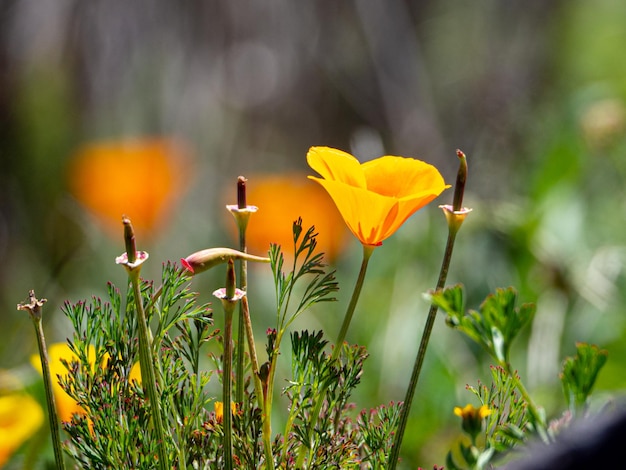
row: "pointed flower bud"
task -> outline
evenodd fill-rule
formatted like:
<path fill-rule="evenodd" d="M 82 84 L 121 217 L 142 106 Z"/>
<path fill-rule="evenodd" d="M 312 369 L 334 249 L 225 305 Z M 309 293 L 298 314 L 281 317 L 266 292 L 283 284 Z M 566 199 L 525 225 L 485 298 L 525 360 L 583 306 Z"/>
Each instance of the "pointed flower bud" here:
<path fill-rule="evenodd" d="M 198 274 L 222 263 L 228 262 L 230 260 L 243 260 L 248 261 L 269 263 L 271 259 L 248 254 L 234 249 L 220 247 L 207 249 L 196 252 L 190 255 L 185 258 L 181 258 L 181 263 L 183 267 L 193 274 Z"/>
<path fill-rule="evenodd" d="M 149 255 L 147 252 L 136 250 L 136 245 L 134 231 L 130 219 L 124 216 L 122 220 L 124 227 L 124 237 L 126 252 L 115 258 L 116 263 L 122 265 L 130 272 L 140 269 L 141 265 L 148 259 Z"/>
<path fill-rule="evenodd" d="M 249 221 L 250 215 L 259 209 L 255 206 L 251 206 L 247 205 L 247 199 L 246 195 L 247 191 L 246 185 L 247 179 L 243 176 L 239 176 L 237 182 L 237 205 L 227 205 L 226 207 L 234 217 L 241 234 L 245 231 Z"/>
<path fill-rule="evenodd" d="M 462 207 L 465 186 L 468 170 L 467 162 L 465 154 L 461 150 L 457 150 L 457 155 L 460 159 L 460 163 L 455 186 L 453 201 L 453 205 L 441 205 L 439 206 L 444 212 L 450 231 L 456 233 L 459 229 L 464 221 L 468 213 L 473 209 Z"/>
<path fill-rule="evenodd" d="M 226 287 L 217 290 L 213 292 L 214 296 L 220 299 L 224 302 L 235 302 L 241 299 L 245 295 L 245 291 L 240 289 L 236 288 L 236 278 L 234 265 L 234 261 L 232 258 L 228 260 L 228 264 L 226 280 Z"/>

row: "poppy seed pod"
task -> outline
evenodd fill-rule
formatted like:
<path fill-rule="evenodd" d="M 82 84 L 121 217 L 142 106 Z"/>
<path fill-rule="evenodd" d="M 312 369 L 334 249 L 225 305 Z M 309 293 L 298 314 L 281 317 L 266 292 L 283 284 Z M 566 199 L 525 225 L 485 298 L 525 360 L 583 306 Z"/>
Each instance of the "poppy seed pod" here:
<path fill-rule="evenodd" d="M 181 258 L 181 265 L 193 274 L 198 274 L 220 264 L 233 260 L 240 260 L 269 263 L 271 259 L 248 254 L 234 249 L 220 247 L 207 249 L 196 252 L 190 255 L 185 258 Z"/>

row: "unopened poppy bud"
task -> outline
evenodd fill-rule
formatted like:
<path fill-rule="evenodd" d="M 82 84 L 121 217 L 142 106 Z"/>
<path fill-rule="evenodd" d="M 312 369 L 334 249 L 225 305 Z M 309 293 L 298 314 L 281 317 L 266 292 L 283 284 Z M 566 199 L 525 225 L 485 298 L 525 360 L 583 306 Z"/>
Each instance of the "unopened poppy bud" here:
<path fill-rule="evenodd" d="M 134 231 L 130 219 L 123 215 L 122 221 L 124 228 L 124 238 L 127 257 L 129 263 L 134 263 L 136 258 L 136 247 Z"/>
<path fill-rule="evenodd" d="M 240 234 L 245 233 L 246 228 L 249 221 L 250 215 L 259 209 L 255 206 L 247 206 L 246 187 L 246 183 L 247 179 L 243 176 L 239 176 L 237 182 L 237 204 L 233 205 L 227 205 L 226 207 L 234 217 L 240 232 Z"/>
<path fill-rule="evenodd" d="M 140 269 L 140 266 L 148 259 L 149 255 L 147 252 L 136 250 L 136 244 L 134 232 L 130 219 L 123 215 L 122 221 L 124 228 L 124 237 L 126 252 L 116 258 L 116 263 L 124 266 L 129 272 Z"/>
<path fill-rule="evenodd" d="M 233 259 L 229 259 L 227 266 L 226 287 L 225 285 L 226 292 L 226 296 L 230 299 L 235 297 L 236 287 L 236 277 Z"/>
<path fill-rule="evenodd" d="M 243 260 L 248 261 L 269 263 L 271 259 L 248 254 L 234 249 L 219 247 L 221 248 L 212 248 L 199 251 L 181 259 L 181 263 L 190 273 L 197 274 L 207 270 L 222 263 L 228 262 L 230 260 Z"/>
<path fill-rule="evenodd" d="M 237 183 L 237 201 L 238 209 L 243 209 L 247 207 L 246 198 L 246 178 L 239 175 Z"/>
<path fill-rule="evenodd" d="M 456 153 L 460 160 L 459 170 L 458 168 L 457 176 L 454 193 L 453 202 L 453 207 L 455 211 L 461 211 L 464 192 L 468 169 L 466 157 L 464 153 L 461 150 L 457 149 Z"/>
<path fill-rule="evenodd" d="M 467 160 L 465 155 L 461 150 L 457 150 L 457 156 L 459 157 L 460 161 L 455 187 L 453 201 L 453 205 L 441 205 L 439 206 L 444 212 L 448 225 L 450 231 L 456 234 L 464 221 L 468 213 L 472 211 L 472 209 L 462 207 L 464 192 L 468 170 Z"/>
<path fill-rule="evenodd" d="M 245 296 L 245 291 L 241 290 L 236 287 L 236 278 L 233 258 L 230 258 L 228 262 L 226 278 L 226 287 L 218 289 L 212 293 L 213 295 L 221 300 L 225 309 L 232 311 L 233 305 L 238 301 Z"/>

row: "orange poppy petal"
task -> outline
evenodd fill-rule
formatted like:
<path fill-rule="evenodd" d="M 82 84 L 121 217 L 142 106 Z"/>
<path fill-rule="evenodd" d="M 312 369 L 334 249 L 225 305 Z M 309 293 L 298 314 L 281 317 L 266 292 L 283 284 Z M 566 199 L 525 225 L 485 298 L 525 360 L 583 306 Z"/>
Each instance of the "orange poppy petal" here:
<path fill-rule="evenodd" d="M 362 171 L 360 162 L 354 157 L 347 153 L 337 149 L 326 147 L 311 147 L 307 155 L 307 161 L 310 167 L 321 175 L 323 179 L 338 181 L 354 187 L 367 188 L 366 179 Z"/>
<path fill-rule="evenodd" d="M 415 212 L 430 202 L 448 187 L 437 169 L 433 166 L 417 159 L 394 156 L 384 156 L 361 165 L 356 158 L 342 151 L 326 147 L 312 147 L 307 156 L 308 164 L 320 174 L 323 178 L 309 177 L 322 185 L 331 196 L 349 228 L 363 244 L 377 245 L 390 236 Z"/>
<path fill-rule="evenodd" d="M 367 182 L 367 189 L 380 194 L 400 199 L 408 196 L 410 197 L 422 194 L 433 194 L 438 195 L 449 186 L 445 184 L 442 176 L 434 166 L 416 159 L 396 156 L 384 156 L 367 162 L 362 165 L 362 170 Z"/>

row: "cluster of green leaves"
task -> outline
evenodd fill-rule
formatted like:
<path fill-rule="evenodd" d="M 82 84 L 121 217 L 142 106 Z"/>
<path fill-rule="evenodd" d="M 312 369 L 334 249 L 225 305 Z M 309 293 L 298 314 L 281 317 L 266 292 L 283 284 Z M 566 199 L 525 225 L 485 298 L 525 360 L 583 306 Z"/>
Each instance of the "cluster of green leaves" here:
<path fill-rule="evenodd" d="M 279 468 L 383 468 L 397 423 L 400 405 L 381 407 L 372 422 L 365 422 L 362 414 L 355 421 L 349 398 L 360 382 L 364 362 L 368 355 L 364 347 L 345 345 L 334 345 L 342 348 L 338 360 L 333 360 L 328 352 L 328 342 L 321 331 L 313 332 L 306 331 L 291 333 L 291 378 L 283 391 L 289 402 L 287 419 L 283 434 L 276 437 L 275 458 Z M 327 272 L 322 253 L 316 252 L 317 242 L 314 227 L 304 230 L 299 218 L 293 225 L 294 254 L 290 272 L 284 272 L 284 257 L 279 246 L 273 245 L 270 250 L 270 260 L 276 288 L 277 318 L 276 329 L 269 330 L 267 347 L 268 361 L 265 369 L 266 383 L 271 395 L 282 338 L 287 328 L 297 317 L 311 306 L 321 302 L 334 301 L 333 293 L 338 290 L 333 271 Z M 323 396 L 321 409 L 317 413 L 315 406 L 320 400 Z M 306 282 L 303 288 L 297 287 L 301 280 Z M 298 301 L 291 302 L 297 293 Z"/>
<path fill-rule="evenodd" d="M 280 456 L 280 468 L 297 468 L 296 459 L 300 452 L 304 451 L 306 456 L 304 460 L 306 468 L 379 469 L 385 468 L 393 440 L 393 434 L 397 426 L 401 405 L 394 404 L 359 413 L 355 419 L 353 406 L 349 401 L 352 392 L 360 382 L 364 362 L 368 355 L 364 347 L 343 344 L 339 360 L 333 361 L 326 349 L 327 342 L 321 332 L 302 331 L 291 334 L 292 348 L 292 379 L 284 391 L 289 401 L 289 413 L 285 433 L 286 438 L 281 440 L 277 452 Z M 319 415 L 312 415 L 319 394 L 324 394 L 325 399 Z"/>
<path fill-rule="evenodd" d="M 364 348 L 344 345 L 344 361 L 331 361 L 329 356 L 325 351 L 326 344 L 321 331 L 314 333 L 304 332 L 291 334 L 292 346 L 292 378 L 285 392 L 290 402 L 286 431 L 288 446 L 282 451 L 288 460 L 304 446 L 308 455 L 308 468 L 318 468 L 326 466 L 338 466 L 342 469 L 358 452 L 357 443 L 343 432 L 348 431 L 344 414 L 348 407 L 347 401 L 352 390 L 359 384 L 363 363 L 367 356 Z M 319 394 L 325 394 L 326 400 L 312 427 L 311 417 Z"/>
<path fill-rule="evenodd" d="M 141 295 L 153 336 L 152 344 L 158 360 L 155 365 L 160 386 L 161 406 L 166 418 L 168 434 L 167 442 L 158 442 L 151 425 L 146 396 L 140 383 L 131 377 L 131 370 L 138 360 L 137 327 L 133 291 L 129 288 L 123 307 L 122 294 L 110 283 L 108 287 L 108 303 L 96 297 L 90 302 L 66 303 L 63 310 L 74 326 L 74 335 L 68 344 L 79 359 L 67 365 L 69 375 L 61 377 L 61 384 L 65 391 L 81 405 L 88 415 L 76 414 L 64 427 L 70 437 L 66 450 L 83 468 L 153 468 L 158 445 L 166 445 L 167 453 L 180 469 L 189 465 L 204 469 L 217 453 L 216 445 L 213 449 L 203 437 L 214 432 L 217 423 L 207 407 L 211 400 L 206 390 L 212 372 L 200 370 L 200 347 L 213 338 L 212 315 L 208 305 L 197 305 L 186 274 L 168 262 L 163 268 L 162 287 L 156 290 L 151 282 L 141 280 Z"/>
<path fill-rule="evenodd" d="M 294 245 L 294 254 L 291 269 L 287 272 L 283 271 L 285 258 L 279 245 L 271 244 L 269 255 L 275 285 L 277 309 L 277 328 L 279 332 L 287 327 L 302 313 L 316 303 L 333 301 L 337 300 L 331 295 L 338 290 L 338 285 L 335 279 L 335 271 L 326 272 L 326 266 L 323 262 L 324 252 L 317 252 L 317 234 L 313 225 L 305 233 L 302 225 L 303 221 L 300 217 L 292 226 Z M 301 280 L 308 280 L 295 309 L 291 307 L 291 301 L 294 290 Z"/>
<path fill-rule="evenodd" d="M 453 457 L 453 452 L 448 453 L 447 468 L 453 470 L 463 468 L 477 469 L 492 468 L 493 462 L 507 458 L 512 450 L 527 442 L 532 437 L 537 436 L 547 443 L 553 442 L 557 432 L 569 423 L 572 417 L 583 414 L 587 411 L 589 398 L 599 372 L 607 360 L 607 351 L 585 343 L 578 343 L 576 356 L 565 358 L 560 376 L 568 409 L 550 425 L 546 422 L 544 410 L 535 405 L 517 372 L 512 367 L 509 361 L 509 354 L 512 343 L 518 334 L 529 322 L 535 311 L 535 306 L 531 304 L 517 305 L 517 292 L 514 288 L 498 289 L 485 299 L 478 310 L 465 311 L 462 286 L 458 285 L 430 293 L 431 301 L 447 313 L 447 324 L 460 331 L 487 351 L 497 364 L 491 368 L 492 383 L 489 387 L 480 383 L 475 387 L 466 387 L 492 412 L 485 421 L 484 438 L 480 447 L 473 440 L 471 445 L 459 444 L 459 454 L 465 465 L 459 464 Z"/>
<path fill-rule="evenodd" d="M 514 288 L 498 289 L 492 294 L 488 295 L 481 305 L 478 311 L 474 310 L 465 311 L 463 291 L 462 286 L 454 286 L 432 295 L 432 300 L 448 314 L 447 319 L 448 325 L 459 330 L 485 349 L 499 364 L 506 364 L 509 360 L 509 352 L 514 339 L 525 325 L 530 321 L 535 311 L 535 304 L 524 304 L 520 307 L 516 307 L 517 294 Z"/>

